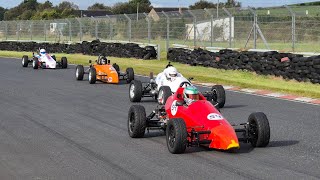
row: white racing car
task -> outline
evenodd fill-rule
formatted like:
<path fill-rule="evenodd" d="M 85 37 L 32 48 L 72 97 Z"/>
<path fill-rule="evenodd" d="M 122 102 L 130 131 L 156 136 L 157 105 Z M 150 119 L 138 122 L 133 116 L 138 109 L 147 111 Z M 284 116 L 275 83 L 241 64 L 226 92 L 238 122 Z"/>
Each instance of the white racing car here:
<path fill-rule="evenodd" d="M 150 73 L 150 82 L 142 82 L 138 80 L 134 80 L 130 83 L 129 90 L 129 98 L 131 102 L 140 102 L 143 97 L 151 97 L 158 101 L 159 104 L 164 105 L 168 97 L 175 93 L 179 87 L 188 86 L 192 85 L 191 82 L 192 78 L 186 79 L 182 74 L 178 72 L 176 68 L 169 63 L 164 70 L 164 71 L 158 74 L 154 80 L 152 73 Z M 208 101 L 212 102 L 215 106 L 220 108 L 224 107 L 225 101 L 225 91 L 222 85 L 214 85 L 210 91 L 202 92 L 202 94 L 206 97 Z"/>
<path fill-rule="evenodd" d="M 56 57 L 53 55 L 48 54 L 45 49 L 41 49 L 39 54 L 36 55 L 33 53 L 32 59 L 28 59 L 28 56 L 26 55 L 25 54 L 22 58 L 22 66 L 24 67 L 28 67 L 29 64 L 32 64 L 33 69 L 38 69 L 39 67 L 45 69 L 50 69 L 63 68 L 61 69 L 67 68 L 68 64 L 67 59 L 66 57 L 62 57 L 60 62 L 58 62 L 56 61 Z"/>

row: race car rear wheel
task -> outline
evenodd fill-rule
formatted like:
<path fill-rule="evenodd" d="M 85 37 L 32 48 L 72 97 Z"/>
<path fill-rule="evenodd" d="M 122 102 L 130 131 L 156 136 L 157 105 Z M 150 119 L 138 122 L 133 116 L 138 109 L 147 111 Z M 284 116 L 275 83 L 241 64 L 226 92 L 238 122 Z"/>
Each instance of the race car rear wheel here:
<path fill-rule="evenodd" d="M 28 56 L 27 55 L 23 55 L 22 60 L 22 65 L 23 67 L 27 67 L 29 63 Z"/>
<path fill-rule="evenodd" d="M 37 57 L 34 57 L 32 64 L 33 68 L 34 69 L 38 69 L 39 65 L 39 61 Z"/>
<path fill-rule="evenodd" d="M 84 74 L 84 69 L 83 65 L 77 65 L 76 70 L 76 80 L 83 80 Z"/>
<path fill-rule="evenodd" d="M 114 69 L 118 72 L 120 72 L 120 68 L 118 64 L 115 63 L 112 65 Z"/>
<path fill-rule="evenodd" d="M 177 119 L 170 119 L 168 122 L 166 130 L 166 136 L 167 146 L 170 153 L 177 154 L 185 152 L 186 147 L 188 142 L 187 139 L 188 134 L 187 133 L 186 125 L 183 119 L 179 118 L 175 118 Z"/>
<path fill-rule="evenodd" d="M 172 94 L 171 90 L 169 86 L 161 86 L 158 93 L 158 103 L 161 105 L 165 105 L 165 104 L 167 100 Z"/>
<path fill-rule="evenodd" d="M 93 67 L 92 66 L 89 70 L 89 83 L 92 84 L 96 83 L 96 69 Z"/>
<path fill-rule="evenodd" d="M 139 105 L 134 105 L 130 107 L 128 115 L 128 132 L 130 137 L 135 138 L 140 138 L 144 136 L 146 127 L 146 114 L 145 109 L 143 106 Z"/>
<path fill-rule="evenodd" d="M 251 113 L 248 119 L 249 126 L 248 127 L 248 135 L 249 141 L 253 147 L 264 147 L 268 145 L 269 144 L 270 136 L 270 129 L 269 122 L 266 115 L 264 113 L 260 112 Z"/>
<path fill-rule="evenodd" d="M 67 68 L 68 66 L 68 62 L 66 57 L 62 57 L 61 60 L 61 65 L 63 69 Z"/>
<path fill-rule="evenodd" d="M 209 101 L 213 101 L 212 100 L 216 102 L 217 103 L 219 104 L 217 105 L 219 108 L 223 108 L 225 104 L 226 98 L 225 94 L 225 90 L 224 90 L 223 86 L 219 85 L 214 85 L 211 90 L 212 94 L 212 97 L 208 96 L 213 99 L 208 99 Z"/>
<path fill-rule="evenodd" d="M 127 81 L 126 79 L 127 83 L 130 83 L 133 79 L 134 81 L 134 72 L 133 68 L 130 67 L 126 69 Z"/>
<path fill-rule="evenodd" d="M 134 81 L 131 81 L 129 88 L 129 98 L 131 102 L 140 102 L 142 97 L 142 85 L 141 81 L 137 80 L 132 80 Z"/>

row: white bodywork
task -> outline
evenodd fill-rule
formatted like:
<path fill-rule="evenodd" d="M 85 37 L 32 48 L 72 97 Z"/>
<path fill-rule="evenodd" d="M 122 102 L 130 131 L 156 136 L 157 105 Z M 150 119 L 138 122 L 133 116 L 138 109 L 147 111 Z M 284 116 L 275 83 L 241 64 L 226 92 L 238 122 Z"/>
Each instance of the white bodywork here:
<path fill-rule="evenodd" d="M 174 80 L 167 79 L 166 75 L 165 74 L 165 69 L 164 71 L 160 73 L 156 76 L 155 81 L 157 85 L 157 89 L 159 92 L 159 88 L 162 86 L 169 86 L 172 92 L 175 93 L 176 91 L 179 87 L 182 82 L 187 82 L 191 83 L 184 77 L 183 77 L 181 73 L 177 73 L 177 77 L 174 78 Z"/>
<path fill-rule="evenodd" d="M 54 69 L 55 69 L 57 64 L 55 60 L 48 54 L 46 53 L 47 54 L 43 54 L 36 56 L 38 58 L 39 62 L 45 63 L 44 66 L 45 64 L 45 68 Z"/>

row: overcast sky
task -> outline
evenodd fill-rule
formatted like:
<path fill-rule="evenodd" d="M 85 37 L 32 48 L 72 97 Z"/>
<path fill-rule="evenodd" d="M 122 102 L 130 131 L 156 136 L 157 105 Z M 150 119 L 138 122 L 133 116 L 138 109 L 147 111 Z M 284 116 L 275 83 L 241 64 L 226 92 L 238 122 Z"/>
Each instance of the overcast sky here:
<path fill-rule="evenodd" d="M 239 0 L 237 1 L 241 2 L 243 7 L 251 6 L 252 7 L 262 7 L 279 6 L 287 4 L 292 4 L 306 2 L 312 2 L 315 0 Z M 150 0 L 153 6 L 158 7 L 177 7 L 180 5 L 179 4 L 184 7 L 188 7 L 189 5 L 193 4 L 199 0 Z M 74 3 L 78 5 L 80 9 L 87 9 L 87 7 L 95 3 L 96 2 L 111 6 L 116 3 L 119 2 L 126 2 L 129 0 L 67 0 Z M 24 0 L 0 0 L 0 6 L 6 8 L 10 8 L 16 6 L 22 2 Z M 55 5 L 59 4 L 63 0 L 49 0 Z M 219 0 L 207 0 L 215 3 Z M 38 0 L 38 2 L 43 2 L 46 0 Z M 227 0 L 220 0 L 220 2 L 224 2 Z"/>

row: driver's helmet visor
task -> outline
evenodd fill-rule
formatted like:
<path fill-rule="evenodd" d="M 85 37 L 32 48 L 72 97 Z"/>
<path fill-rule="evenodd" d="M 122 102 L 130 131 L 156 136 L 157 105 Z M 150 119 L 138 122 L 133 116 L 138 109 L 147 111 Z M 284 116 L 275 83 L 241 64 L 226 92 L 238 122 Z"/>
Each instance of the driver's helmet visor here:
<path fill-rule="evenodd" d="M 39 52 L 42 54 L 46 54 L 46 52 L 44 50 L 43 52 Z"/>
<path fill-rule="evenodd" d="M 194 100 L 199 100 L 200 99 L 199 94 L 187 94 L 187 96 L 186 94 L 187 98 Z"/>
<path fill-rule="evenodd" d="M 169 73 L 169 76 L 172 77 L 177 77 L 177 73 Z"/>

